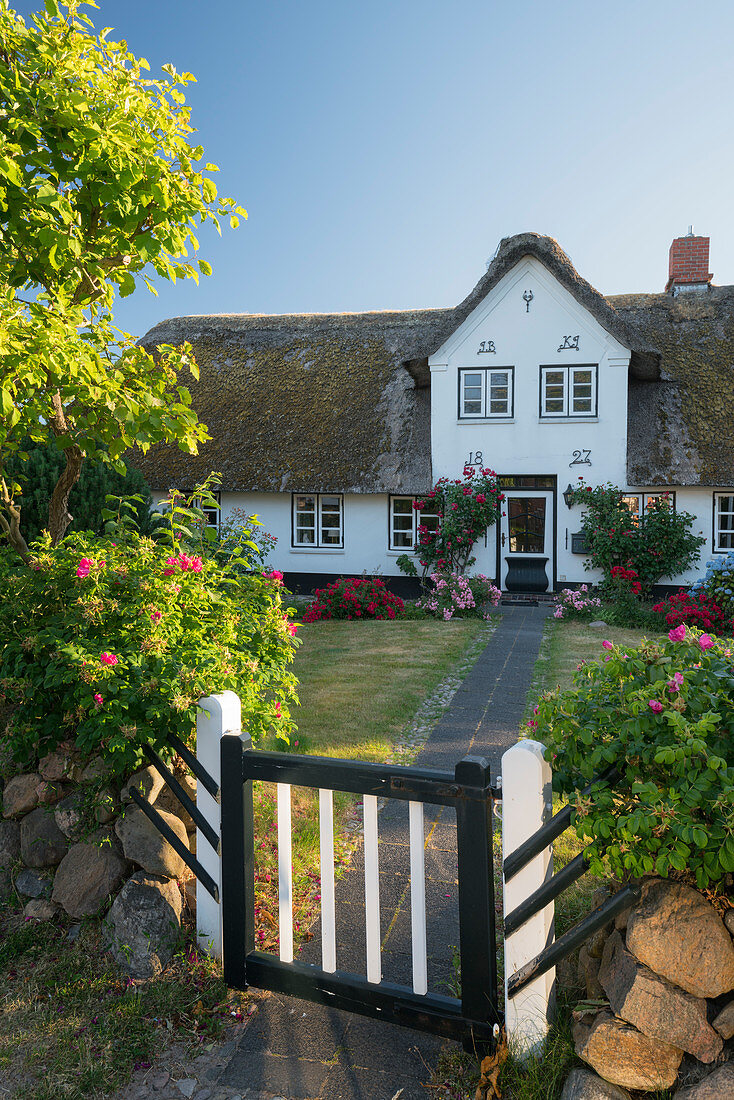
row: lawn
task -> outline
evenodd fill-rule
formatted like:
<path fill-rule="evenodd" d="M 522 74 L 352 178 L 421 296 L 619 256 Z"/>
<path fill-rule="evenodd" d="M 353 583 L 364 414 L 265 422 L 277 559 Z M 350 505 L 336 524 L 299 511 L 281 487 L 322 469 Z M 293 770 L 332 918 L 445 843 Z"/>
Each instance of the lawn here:
<path fill-rule="evenodd" d="M 539 661 L 536 666 L 534 682 L 536 693 L 559 686 L 564 690 L 570 687 L 573 674 L 581 661 L 596 660 L 603 656 L 602 641 L 607 639 L 621 646 L 636 647 L 645 636 L 655 636 L 649 631 L 609 626 L 597 628 L 580 621 L 555 621 L 551 620 Z"/>
<path fill-rule="evenodd" d="M 19 903 L 0 912 L 0 1096 L 15 1100 L 86 1100 L 107 1095 L 126 1081 L 134 1067 L 145 1069 L 174 1039 L 203 1047 L 221 1035 L 241 1003 L 228 994 L 216 965 L 194 954 L 191 926 L 172 965 L 162 979 L 147 983 L 124 979 L 106 955 L 99 921 L 86 921 L 70 934 L 66 918 L 49 924 L 25 923 Z M 465 674 L 493 628 L 480 620 L 430 621 L 315 623 L 300 629 L 303 642 L 296 656 L 296 671 L 301 683 L 294 751 L 384 761 L 394 757 L 403 732 L 427 696 L 451 673 L 454 678 Z M 318 910 L 318 831 L 316 809 L 311 792 L 296 788 L 293 794 L 294 918 L 301 926 L 301 940 L 308 935 L 307 925 Z M 275 948 L 277 944 L 277 854 L 271 788 L 261 783 L 255 793 L 260 845 L 257 888 L 259 947 Z M 336 844 L 338 869 L 345 869 L 356 833 L 343 830 Z M 342 825 L 354 814 L 354 801 L 344 796 L 336 800 L 337 819 Z"/>

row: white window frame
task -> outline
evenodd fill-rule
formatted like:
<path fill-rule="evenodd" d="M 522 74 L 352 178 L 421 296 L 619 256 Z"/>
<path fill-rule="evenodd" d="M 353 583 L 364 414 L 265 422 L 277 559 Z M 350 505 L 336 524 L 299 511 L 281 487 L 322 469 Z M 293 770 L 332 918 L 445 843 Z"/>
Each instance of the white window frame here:
<path fill-rule="evenodd" d="M 650 500 L 666 497 L 672 506 L 672 510 L 676 511 L 676 495 L 674 490 L 656 490 L 642 493 L 636 492 L 626 492 L 621 494 L 621 499 L 625 501 L 633 499 L 637 501 L 637 513 L 629 511 L 633 522 L 637 522 L 639 518 L 647 515 L 647 505 Z"/>
<path fill-rule="evenodd" d="M 217 501 L 216 507 L 205 506 L 202 502 L 200 498 L 194 501 L 194 506 L 202 511 L 206 519 L 206 524 L 215 527 L 218 533 L 220 532 L 221 516 L 221 491 L 213 491 L 209 494 Z"/>
<path fill-rule="evenodd" d="M 459 389 L 458 416 L 460 420 L 471 420 L 512 419 L 514 415 L 514 366 L 459 368 Z M 493 382 L 492 375 L 503 374 L 508 375 L 506 407 L 505 411 L 499 412 L 491 412 Z M 480 398 L 481 410 L 477 413 L 466 412 L 466 378 L 472 375 L 480 375 Z"/>
<path fill-rule="evenodd" d="M 389 502 L 388 527 L 388 548 L 390 552 L 405 553 L 411 553 L 419 549 L 418 536 L 418 526 L 428 520 L 434 520 L 438 526 L 438 517 L 414 508 L 413 505 L 416 500 L 425 500 L 426 498 L 402 494 L 390 495 Z M 412 515 L 412 524 L 411 533 L 412 543 L 410 547 L 395 545 L 395 539 L 394 516 L 395 518 L 394 501 L 409 501 Z M 399 513 L 403 516 L 407 513 Z"/>
<path fill-rule="evenodd" d="M 540 365 L 539 393 L 540 401 L 540 418 L 548 420 L 563 419 L 578 419 L 596 418 L 598 414 L 598 364 L 556 365 L 547 365 Z M 581 371 L 591 373 L 591 411 L 579 411 L 572 408 L 574 376 Z M 563 379 L 563 411 L 549 411 L 547 407 L 548 402 L 546 378 L 550 372 L 561 374 Z"/>
<path fill-rule="evenodd" d="M 730 492 L 714 492 L 713 517 L 713 530 L 712 534 L 713 552 L 727 554 L 734 550 L 734 488 Z M 723 515 L 732 517 L 732 526 L 726 530 L 721 529 L 720 520 Z M 729 536 L 730 546 L 721 546 L 722 536 Z M 725 500 L 730 503 L 724 511 L 719 503 Z"/>
<path fill-rule="evenodd" d="M 344 501 L 343 494 L 337 493 L 294 493 L 292 497 L 291 518 L 291 549 L 302 550 L 342 550 L 344 546 Z M 308 510 L 314 517 L 314 542 L 298 542 L 299 527 L 296 519 L 305 512 L 298 513 L 297 502 L 304 499 L 314 500 L 314 508 Z M 330 532 L 338 529 L 339 542 L 325 541 L 324 537 L 325 529 L 323 523 L 325 498 L 336 498 L 339 503 L 338 511 L 339 519 L 338 528 L 326 528 Z M 328 514 L 336 514 L 330 509 L 326 509 Z M 311 528 L 300 527 L 303 531 Z"/>

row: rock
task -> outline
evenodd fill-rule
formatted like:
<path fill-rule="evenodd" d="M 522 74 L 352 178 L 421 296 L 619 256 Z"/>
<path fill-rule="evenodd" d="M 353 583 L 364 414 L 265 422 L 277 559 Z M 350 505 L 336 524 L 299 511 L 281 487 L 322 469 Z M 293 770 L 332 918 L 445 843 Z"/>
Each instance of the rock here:
<path fill-rule="evenodd" d="M 589 956 L 593 958 L 601 959 L 611 928 L 611 927 L 598 930 L 585 944 Z"/>
<path fill-rule="evenodd" d="M 46 922 L 54 918 L 59 911 L 59 907 L 51 901 L 41 898 L 35 898 L 28 901 L 24 908 L 24 916 L 28 919 L 33 919 L 42 922 Z"/>
<path fill-rule="evenodd" d="M 677 1090 L 673 1096 L 673 1100 L 730 1100 L 734 1095 L 734 1063 L 730 1062 L 720 1067 L 697 1084 Z"/>
<path fill-rule="evenodd" d="M 715 1060 L 721 1052 L 723 1045 L 722 1039 L 707 1021 L 707 1002 L 683 991 L 651 971 L 626 950 L 620 932 L 614 932 L 607 942 L 599 973 L 599 980 L 614 1013 L 651 1038 L 662 1040 L 693 1055 L 701 1061 L 709 1063 Z"/>
<path fill-rule="evenodd" d="M 196 826 L 190 814 L 185 809 L 167 785 L 165 785 L 155 801 L 156 809 L 162 809 L 177 816 L 184 824 L 188 832 L 192 831 Z M 191 800 L 195 803 L 197 787 L 196 780 L 188 774 L 176 776 Z"/>
<path fill-rule="evenodd" d="M 122 968 L 134 978 L 150 978 L 160 973 L 170 961 L 179 935 L 181 907 L 181 894 L 175 882 L 139 871 L 127 882 L 113 904 L 107 919 L 113 957 Z"/>
<path fill-rule="evenodd" d="M 712 1026 L 722 1037 L 725 1041 L 734 1037 L 734 1000 L 732 1000 L 719 1012 L 712 1022 Z"/>
<path fill-rule="evenodd" d="M 57 803 L 70 793 L 71 787 L 69 784 L 61 782 L 54 782 L 42 780 L 38 787 L 38 797 L 39 805 L 52 805 Z"/>
<path fill-rule="evenodd" d="M 54 814 L 55 821 L 59 829 L 67 839 L 74 841 L 81 839 L 84 826 L 84 804 L 85 800 L 84 793 L 78 789 L 60 801 L 56 807 Z"/>
<path fill-rule="evenodd" d="M 123 881 L 127 868 L 126 862 L 111 844 L 98 844 L 86 842 L 74 845 L 63 859 L 56 873 L 52 897 L 55 902 L 62 906 L 67 914 L 75 919 L 96 914 Z"/>
<path fill-rule="evenodd" d="M 125 857 L 152 874 L 172 878 L 182 877 L 185 865 L 181 858 L 161 835 L 138 806 L 129 806 L 115 824 L 115 832 L 122 842 Z M 179 819 L 163 811 L 160 815 L 187 847 L 187 836 L 185 828 Z"/>
<path fill-rule="evenodd" d="M 10 898 L 12 891 L 12 879 L 10 871 L 6 869 L 0 869 L 0 902 L 5 902 Z"/>
<path fill-rule="evenodd" d="M 20 857 L 20 825 L 12 821 L 0 821 L 0 868 L 6 868 L 12 866 Z"/>
<path fill-rule="evenodd" d="M 578 966 L 578 982 L 585 988 L 587 999 L 596 1000 L 604 999 L 604 992 L 599 981 L 599 972 L 601 960 L 590 955 L 586 946 L 584 944 L 579 951 Z"/>
<path fill-rule="evenodd" d="M 734 908 L 729 908 L 726 912 L 724 916 L 724 922 L 727 929 L 732 936 L 734 936 Z"/>
<path fill-rule="evenodd" d="M 15 887 L 19 894 L 32 898 L 50 898 L 53 884 L 52 874 L 35 871 L 24 867 L 18 874 L 15 881 Z"/>
<path fill-rule="evenodd" d="M 75 755 L 59 751 L 54 751 L 43 757 L 39 764 L 39 771 L 42 779 L 54 782 L 67 778 L 73 781 L 78 781 L 82 774 L 82 769 Z"/>
<path fill-rule="evenodd" d="M 22 819 L 21 826 L 21 857 L 27 867 L 39 868 L 53 866 L 61 862 L 68 849 L 67 839 L 59 829 L 56 823 L 54 814 L 43 808 L 38 808 Z"/>
<path fill-rule="evenodd" d="M 113 820 L 120 810 L 120 803 L 119 799 L 114 791 L 111 787 L 106 787 L 99 791 L 95 799 L 95 807 L 94 812 L 95 820 L 100 824 L 106 824 Z"/>
<path fill-rule="evenodd" d="M 15 776 L 9 780 L 5 786 L 3 793 L 3 815 L 5 819 L 21 816 L 35 809 L 38 805 L 38 789 L 42 778 L 36 773 Z"/>
<path fill-rule="evenodd" d="M 134 787 L 144 799 L 151 803 L 156 801 L 164 785 L 164 781 L 155 768 L 148 766 L 137 771 L 124 784 L 121 791 L 121 799 L 124 804 L 132 802 L 130 788 Z"/>
<path fill-rule="evenodd" d="M 716 997 L 734 988 L 734 946 L 718 913 L 698 891 L 681 883 L 655 880 L 645 884 L 641 900 L 631 909 L 626 935 L 627 947 L 637 958 L 655 972 L 697 997 Z"/>
<path fill-rule="evenodd" d="M 94 757 L 86 766 L 82 772 L 81 779 L 81 783 L 93 783 L 102 780 L 106 780 L 111 775 L 112 771 L 111 767 L 107 761 L 100 757 Z"/>
<path fill-rule="evenodd" d="M 578 1022 L 573 1030 L 576 1053 L 607 1081 L 631 1089 L 651 1090 L 668 1088 L 674 1083 L 683 1055 L 683 1051 L 671 1045 L 645 1035 L 607 1011 L 603 1011 L 598 1014 L 590 1027 Z"/>
<path fill-rule="evenodd" d="M 574 1068 L 565 1083 L 560 1100 L 630 1100 L 630 1095 L 627 1090 L 604 1080 L 588 1070 L 580 1068 Z"/>
<path fill-rule="evenodd" d="M 198 1081 L 193 1078 L 188 1078 L 176 1082 L 179 1092 L 184 1096 L 190 1099 L 197 1087 Z"/>
<path fill-rule="evenodd" d="M 604 628 L 608 625 L 605 621 L 601 620 L 596 620 L 589 623 L 590 628 Z"/>
<path fill-rule="evenodd" d="M 626 930 L 629 918 L 630 908 L 627 908 L 615 916 L 614 926 L 615 930 L 622 931 Z"/>

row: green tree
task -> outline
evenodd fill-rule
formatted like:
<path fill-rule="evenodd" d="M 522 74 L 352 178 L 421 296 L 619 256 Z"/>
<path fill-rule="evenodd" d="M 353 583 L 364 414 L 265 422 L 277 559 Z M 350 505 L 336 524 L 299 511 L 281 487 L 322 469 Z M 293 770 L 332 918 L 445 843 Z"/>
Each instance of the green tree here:
<path fill-rule="evenodd" d="M 21 527 L 22 486 L 6 471 L 9 455 L 25 461 L 24 441 L 54 443 L 65 461 L 49 502 L 48 527 L 55 545 L 70 525 L 69 496 L 86 459 L 112 463 L 122 474 L 124 452 L 135 443 L 144 451 L 159 441 L 175 442 L 191 454 L 209 435 L 191 407 L 190 393 L 180 379 L 186 371 L 198 377 L 190 347 L 161 346 L 154 357 L 112 324 L 115 295 L 128 296 L 142 279 L 152 291 L 154 275 L 173 281 L 212 273 L 208 263 L 191 259 L 199 247 L 195 231 L 201 223 L 228 216 L 233 227 L 245 212 L 230 199 L 219 197 L 211 175 L 216 165 L 201 165 L 203 150 L 188 143 L 193 130 L 182 89 L 195 78 L 166 64 L 161 80 L 148 78 L 149 62 L 130 53 L 125 42 L 108 42 L 109 27 L 97 34 L 78 0 L 50 1 L 27 23 L 0 0 L 0 433 L 0 529 L 26 560 L 29 552 Z"/>
<path fill-rule="evenodd" d="M 105 502 L 108 495 L 119 497 L 141 497 L 135 504 L 136 526 L 143 535 L 152 531 L 151 515 L 152 499 L 149 488 L 142 473 L 129 465 L 123 475 L 107 462 L 87 461 L 83 466 L 80 477 L 70 492 L 69 505 L 76 530 L 90 530 L 101 536 L 105 530 L 105 521 L 101 512 L 110 505 Z M 27 542 L 34 542 L 48 527 L 49 506 L 52 494 L 65 465 L 64 454 L 53 444 L 28 444 L 25 448 L 26 459 L 21 462 L 16 455 L 10 455 L 6 464 L 7 476 L 22 485 L 23 516 L 23 534 Z"/>

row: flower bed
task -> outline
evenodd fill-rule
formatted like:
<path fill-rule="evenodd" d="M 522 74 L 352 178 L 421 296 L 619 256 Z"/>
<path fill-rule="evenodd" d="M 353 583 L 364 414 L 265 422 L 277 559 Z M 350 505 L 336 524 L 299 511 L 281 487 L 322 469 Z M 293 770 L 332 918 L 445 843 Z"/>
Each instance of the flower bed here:
<path fill-rule="evenodd" d="M 390 620 L 395 619 L 404 609 L 403 601 L 388 590 L 383 581 L 378 578 L 341 578 L 324 588 L 315 590 L 313 602 L 307 608 L 303 616 L 303 622 L 308 623 L 333 619 L 340 620 L 363 619 Z"/>

